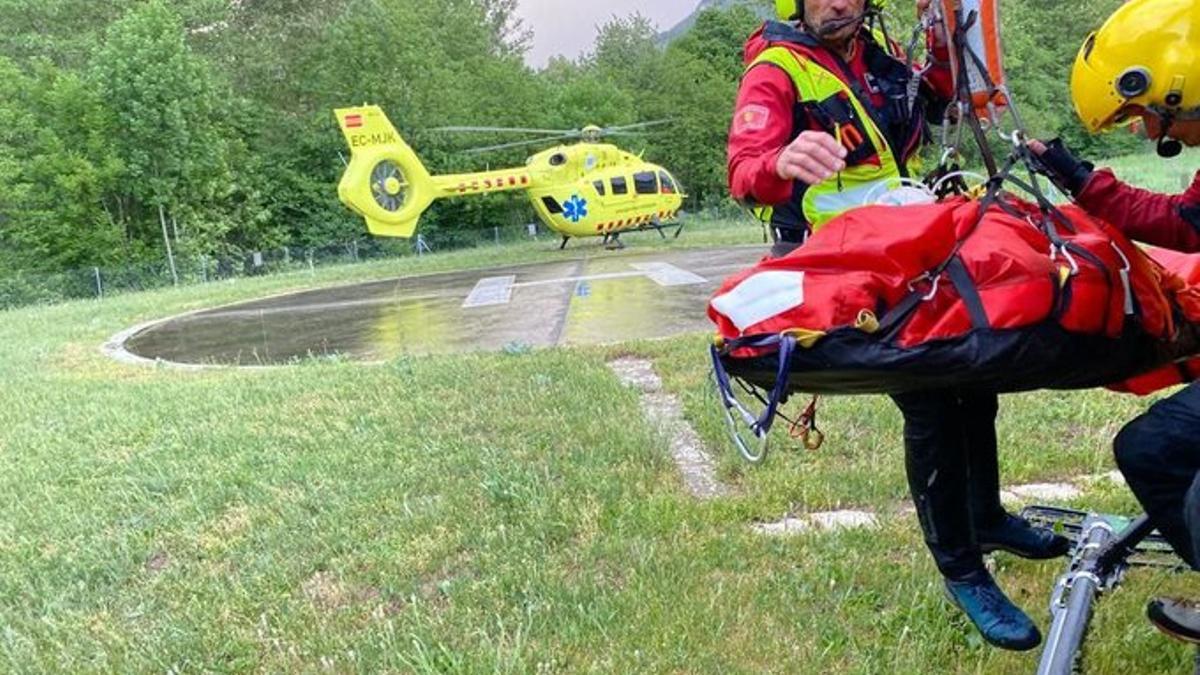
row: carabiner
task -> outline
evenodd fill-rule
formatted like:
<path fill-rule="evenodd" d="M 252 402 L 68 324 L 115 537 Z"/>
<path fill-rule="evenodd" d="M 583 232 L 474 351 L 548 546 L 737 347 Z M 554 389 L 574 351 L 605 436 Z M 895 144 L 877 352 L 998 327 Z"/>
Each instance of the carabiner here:
<path fill-rule="evenodd" d="M 1069 251 L 1066 244 L 1056 244 L 1051 246 L 1051 254 L 1050 258 L 1052 262 L 1056 262 L 1059 254 L 1067 261 L 1070 267 L 1072 277 L 1078 275 L 1080 271 L 1080 267 L 1075 259 Z"/>
<path fill-rule="evenodd" d="M 917 292 L 916 285 L 922 282 L 930 282 L 931 287 L 929 292 L 921 298 L 923 302 L 927 302 L 933 299 L 938 293 L 941 275 L 933 276 L 927 271 L 918 277 L 908 282 L 907 286 L 910 292 Z"/>

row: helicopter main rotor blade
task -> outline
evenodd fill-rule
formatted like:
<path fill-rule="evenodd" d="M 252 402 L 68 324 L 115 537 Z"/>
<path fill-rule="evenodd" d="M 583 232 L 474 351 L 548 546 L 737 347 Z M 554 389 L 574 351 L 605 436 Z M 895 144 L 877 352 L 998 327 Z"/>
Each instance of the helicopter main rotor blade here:
<path fill-rule="evenodd" d="M 606 128 L 602 129 L 602 133 L 609 134 L 622 132 L 637 129 L 642 129 L 671 123 L 674 120 L 666 119 L 658 120 Z"/>
<path fill-rule="evenodd" d="M 572 138 L 577 138 L 578 134 L 574 133 L 569 135 L 561 135 L 552 137 L 535 139 L 488 146 L 469 149 L 462 152 L 469 154 L 477 154 L 506 149 L 542 144 L 551 143 Z"/>
<path fill-rule="evenodd" d="M 449 126 L 429 129 L 426 131 L 433 132 L 456 133 L 515 133 L 549 135 L 562 135 L 576 133 L 577 130 L 548 129 L 506 127 L 465 126 Z"/>

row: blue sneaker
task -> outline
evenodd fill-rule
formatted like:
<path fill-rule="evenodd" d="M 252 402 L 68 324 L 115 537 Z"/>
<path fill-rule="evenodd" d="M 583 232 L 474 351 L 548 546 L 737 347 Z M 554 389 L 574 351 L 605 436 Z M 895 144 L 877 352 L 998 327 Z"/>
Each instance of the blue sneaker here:
<path fill-rule="evenodd" d="M 1056 558 L 1067 554 L 1070 548 L 1070 541 L 1047 528 L 1033 526 L 1025 519 L 1006 513 L 1004 518 L 996 525 L 984 528 L 976 527 L 976 539 L 983 553 L 990 553 L 998 550 L 1002 550 L 1026 559 L 1041 560 Z"/>
<path fill-rule="evenodd" d="M 987 642 L 1000 648 L 1017 651 L 1024 651 L 1032 649 L 1041 643 L 1041 635 L 1037 627 L 1023 611 L 1011 603 L 986 570 L 980 570 L 958 580 L 945 579 L 945 589 L 951 601 L 966 614 Z"/>

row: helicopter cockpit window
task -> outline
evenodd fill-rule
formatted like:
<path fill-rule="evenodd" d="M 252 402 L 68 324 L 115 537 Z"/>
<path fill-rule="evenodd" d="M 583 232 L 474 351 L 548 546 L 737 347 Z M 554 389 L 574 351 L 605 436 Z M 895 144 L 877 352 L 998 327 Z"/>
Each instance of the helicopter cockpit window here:
<path fill-rule="evenodd" d="M 551 166 L 561 166 L 565 164 L 567 160 L 566 156 L 561 153 L 556 153 L 549 158 L 549 162 Z"/>
<path fill-rule="evenodd" d="M 623 176 L 616 176 L 611 179 L 612 194 L 617 195 L 622 195 L 627 194 L 628 190 L 626 178 Z"/>
<path fill-rule="evenodd" d="M 594 186 L 596 191 L 599 196 L 606 196 L 606 188 L 605 184 L 603 180 L 598 180 L 594 182 Z"/>
<path fill-rule="evenodd" d="M 633 175 L 636 194 L 656 194 L 658 191 L 658 185 L 656 175 L 652 172 L 640 172 Z"/>
<path fill-rule="evenodd" d="M 677 192 L 677 187 L 669 174 L 664 171 L 660 171 L 658 174 L 661 182 L 661 190 L 663 194 L 673 194 Z"/>
<path fill-rule="evenodd" d="M 557 200 L 550 196 L 546 196 L 542 198 L 542 200 L 548 212 L 555 215 L 563 213 L 563 209 Z"/>

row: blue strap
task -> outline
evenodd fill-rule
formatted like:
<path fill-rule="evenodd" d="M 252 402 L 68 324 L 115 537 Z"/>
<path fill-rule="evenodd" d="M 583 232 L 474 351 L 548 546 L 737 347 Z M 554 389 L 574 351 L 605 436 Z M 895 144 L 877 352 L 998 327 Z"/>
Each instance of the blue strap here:
<path fill-rule="evenodd" d="M 721 360 L 721 355 L 741 348 L 778 348 L 778 368 L 774 387 L 766 401 L 766 408 L 752 425 L 752 430 L 764 435 L 770 431 L 778 409 L 787 395 L 790 378 L 790 368 L 797 344 L 795 337 L 770 334 L 746 337 L 733 340 L 727 343 L 724 349 L 718 349 L 715 345 L 709 348 L 715 377 L 726 408 L 741 407 L 737 402 L 733 389 L 732 380 Z"/>

